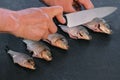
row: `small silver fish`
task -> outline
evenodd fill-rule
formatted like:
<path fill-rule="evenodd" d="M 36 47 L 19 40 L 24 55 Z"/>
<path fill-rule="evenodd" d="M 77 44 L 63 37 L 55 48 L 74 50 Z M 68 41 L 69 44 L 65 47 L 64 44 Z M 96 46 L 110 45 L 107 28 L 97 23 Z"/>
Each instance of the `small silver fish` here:
<path fill-rule="evenodd" d="M 98 18 L 96 18 L 91 21 L 83 25 L 90 29 L 94 31 L 95 32 L 105 33 L 108 34 L 112 34 L 112 30 L 111 30 L 109 25 L 108 25 L 104 19 Z"/>
<path fill-rule="evenodd" d="M 9 53 L 12 58 L 14 63 L 15 63 L 21 66 L 29 69 L 33 69 L 34 71 L 35 67 L 34 68 L 35 64 L 35 63 L 31 57 L 26 54 L 14 51 L 10 50 L 8 51 L 8 55 Z"/>
<path fill-rule="evenodd" d="M 27 45 L 27 49 L 32 52 L 33 52 L 33 55 L 32 56 L 34 57 L 43 59 L 47 61 L 51 61 L 52 60 L 52 56 L 50 50 L 46 45 L 41 42 L 34 41 L 30 40 L 25 40 L 24 38 L 23 42 Z"/>
<path fill-rule="evenodd" d="M 88 29 L 86 29 L 82 26 L 68 27 L 64 25 L 59 25 L 60 27 L 64 32 L 69 33 L 67 34 L 71 37 L 70 38 L 76 39 L 80 39 L 91 40 L 93 38 L 88 34 L 90 33 L 86 30 Z"/>
<path fill-rule="evenodd" d="M 52 34 L 48 35 L 48 38 L 43 40 L 45 41 L 52 45 L 62 49 L 68 50 L 68 48 L 69 48 L 67 39 L 62 35 L 57 33 Z"/>

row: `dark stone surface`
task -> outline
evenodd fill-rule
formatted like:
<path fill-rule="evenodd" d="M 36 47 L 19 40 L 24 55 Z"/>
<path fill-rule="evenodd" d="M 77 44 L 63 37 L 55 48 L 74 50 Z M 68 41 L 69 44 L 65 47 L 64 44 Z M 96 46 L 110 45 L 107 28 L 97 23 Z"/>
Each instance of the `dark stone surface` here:
<path fill-rule="evenodd" d="M 92 0 L 95 5 L 95 7 L 110 6 L 114 6 L 118 7 L 118 10 L 113 14 L 105 18 L 106 20 L 111 26 L 114 33 L 110 36 L 102 34 L 90 32 L 93 37 L 94 38 L 90 41 L 78 40 L 74 40 L 69 38 L 68 35 L 65 35 L 69 42 L 70 48 L 68 51 L 65 51 L 54 47 L 50 47 L 53 53 L 53 61 L 49 63 L 42 60 L 36 59 L 34 58 L 36 65 L 37 69 L 34 71 L 29 70 L 25 69 L 13 64 L 13 63 L 10 57 L 6 52 L 6 46 L 13 50 L 23 52 L 30 55 L 27 51 L 25 46 L 23 42 L 19 39 L 11 35 L 7 34 L 0 34 L 0 80 L 120 80 L 120 0 L 114 0 L 116 1 L 110 0 Z M 42 3 L 37 0 L 1 0 L 0 3 L 0 7 L 2 8 L 6 8 L 14 10 L 18 10 L 27 8 L 32 7 L 37 7 L 44 6 Z"/>

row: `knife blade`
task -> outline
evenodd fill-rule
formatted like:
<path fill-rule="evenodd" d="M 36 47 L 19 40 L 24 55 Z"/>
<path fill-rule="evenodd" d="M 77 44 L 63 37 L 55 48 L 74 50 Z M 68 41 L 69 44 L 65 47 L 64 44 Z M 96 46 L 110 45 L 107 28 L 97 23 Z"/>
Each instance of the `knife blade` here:
<path fill-rule="evenodd" d="M 97 17 L 98 18 L 103 18 L 109 15 L 118 9 L 115 7 L 101 7 L 99 8 L 95 8 L 93 9 L 80 11 L 72 13 L 66 14 L 65 15 L 67 22 L 68 23 L 66 23 L 68 27 L 72 27 L 87 23 L 88 22 L 92 20 Z"/>

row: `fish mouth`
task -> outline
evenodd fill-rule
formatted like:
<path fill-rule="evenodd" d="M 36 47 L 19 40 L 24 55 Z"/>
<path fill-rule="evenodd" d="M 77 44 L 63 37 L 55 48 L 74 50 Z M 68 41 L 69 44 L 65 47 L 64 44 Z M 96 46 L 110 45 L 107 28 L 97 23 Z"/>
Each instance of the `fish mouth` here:
<path fill-rule="evenodd" d="M 88 35 L 87 34 L 84 38 L 84 39 L 89 40 L 93 39 L 92 38 L 92 36 Z"/>
<path fill-rule="evenodd" d="M 100 29 L 102 33 L 111 34 L 112 34 L 112 30 L 107 27 L 107 25 L 102 25 L 98 28 Z"/>
<path fill-rule="evenodd" d="M 64 39 L 59 39 L 55 41 L 55 42 L 56 47 L 58 47 L 65 50 L 68 50 L 69 46 L 68 47 L 68 42 Z"/>
<path fill-rule="evenodd" d="M 92 39 L 92 35 L 91 37 L 88 33 L 84 32 L 80 32 L 79 31 L 78 36 L 79 39 L 90 40 Z"/>
<path fill-rule="evenodd" d="M 35 64 L 33 60 L 34 59 L 28 59 L 25 63 L 24 61 L 24 65 L 21 66 L 34 70 L 37 68 L 35 68 Z"/>
<path fill-rule="evenodd" d="M 97 25 L 95 25 L 97 29 L 96 33 L 97 32 L 99 32 L 108 34 L 112 34 L 112 30 L 111 30 L 109 25 L 104 22 L 102 22 L 98 23 Z"/>
<path fill-rule="evenodd" d="M 43 50 L 41 54 L 41 57 L 47 61 L 51 61 L 52 59 L 52 55 L 50 51 L 48 50 Z"/>

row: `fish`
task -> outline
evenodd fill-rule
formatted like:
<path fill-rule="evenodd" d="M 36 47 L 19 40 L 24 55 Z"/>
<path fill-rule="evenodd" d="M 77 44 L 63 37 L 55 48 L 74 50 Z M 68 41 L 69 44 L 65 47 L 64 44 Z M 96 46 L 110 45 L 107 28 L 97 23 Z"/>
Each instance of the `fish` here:
<path fill-rule="evenodd" d="M 55 34 L 49 34 L 47 38 L 42 40 L 52 45 L 53 46 L 66 50 L 68 50 L 69 47 L 67 39 L 62 35 L 58 33 L 53 33 Z"/>
<path fill-rule="evenodd" d="M 51 61 L 52 59 L 52 53 L 50 52 L 50 48 L 43 43 L 44 42 L 34 41 L 25 39 L 22 41 L 26 44 L 28 51 L 29 51 L 33 53 L 32 57 L 34 57 L 42 59 L 47 61 Z"/>
<path fill-rule="evenodd" d="M 18 64 L 19 66 L 24 67 L 30 69 L 35 70 L 35 63 L 32 57 L 31 57 L 24 53 L 17 52 L 12 50 L 8 50 L 8 54 L 12 57 L 14 63 Z"/>
<path fill-rule="evenodd" d="M 107 23 L 104 19 L 100 18 L 94 18 L 93 20 L 85 24 L 83 24 L 84 26 L 95 32 L 103 33 L 108 34 L 112 34 L 112 30 L 110 28 L 109 24 L 107 24 Z"/>
<path fill-rule="evenodd" d="M 62 30 L 68 34 L 70 38 L 74 39 L 78 39 L 91 40 L 92 38 L 92 37 L 89 33 L 86 28 L 80 25 L 78 26 L 72 27 L 68 27 L 64 25 L 59 25 Z"/>

